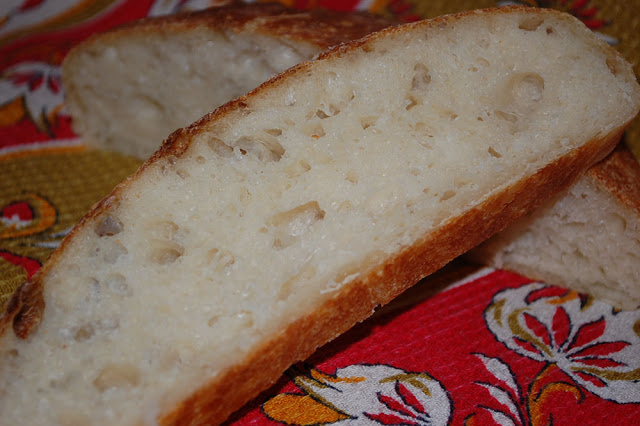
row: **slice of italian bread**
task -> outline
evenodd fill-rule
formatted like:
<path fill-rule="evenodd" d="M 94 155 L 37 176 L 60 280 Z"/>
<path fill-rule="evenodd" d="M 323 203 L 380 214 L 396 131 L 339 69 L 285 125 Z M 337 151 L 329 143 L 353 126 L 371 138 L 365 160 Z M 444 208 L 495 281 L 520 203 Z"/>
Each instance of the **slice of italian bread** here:
<path fill-rule="evenodd" d="M 275 381 L 290 364 L 307 356 L 424 277 L 487 238 L 568 185 L 583 171 L 609 153 L 640 106 L 640 90 L 629 64 L 576 19 L 556 11 L 513 7 L 464 13 L 387 29 L 322 54 L 317 60 L 300 64 L 172 135 L 143 166 L 102 201 L 73 230 L 43 269 L 17 291 L 1 320 L 0 411 L 6 423 L 55 424 L 216 424 Z"/>
<path fill-rule="evenodd" d="M 591 168 L 572 186 L 469 253 L 468 258 L 496 267 L 514 270 L 530 277 L 565 286 L 603 299 L 620 308 L 633 309 L 640 306 L 640 166 L 635 157 L 621 144 L 611 155 Z"/>
<path fill-rule="evenodd" d="M 392 20 L 364 12 L 343 13 L 321 9 L 300 11 L 272 3 L 250 4 L 233 2 L 227 5 L 196 12 L 140 20 L 92 37 L 72 49 L 65 59 L 62 70 L 67 109 L 73 118 L 73 128 L 89 145 L 147 159 L 170 133 L 193 122 L 222 104 L 253 89 L 274 75 L 296 64 L 309 59 L 332 46 L 358 38 L 396 23 Z"/>

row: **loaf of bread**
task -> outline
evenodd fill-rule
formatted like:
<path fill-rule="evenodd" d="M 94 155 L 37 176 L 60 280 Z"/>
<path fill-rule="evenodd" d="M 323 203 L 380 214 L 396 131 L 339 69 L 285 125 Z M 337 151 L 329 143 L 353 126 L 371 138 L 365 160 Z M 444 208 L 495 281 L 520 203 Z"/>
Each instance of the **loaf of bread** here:
<path fill-rule="evenodd" d="M 591 168 L 571 187 L 547 202 L 468 254 L 470 259 L 499 268 L 510 269 L 531 277 L 593 295 L 622 309 L 633 309 L 640 306 L 640 166 L 634 156 L 621 144 L 611 155 Z"/>
<path fill-rule="evenodd" d="M 572 16 L 551 10 L 510 7 L 463 13 L 386 29 L 326 52 L 313 61 L 299 64 L 170 136 L 159 151 L 91 211 L 71 232 L 41 271 L 19 288 L 0 319 L 0 410 L 3 422 L 39 424 L 217 424 L 276 380 L 289 365 L 310 355 L 317 347 L 339 335 L 421 279 L 494 234 L 571 183 L 582 172 L 608 154 L 640 107 L 640 90 L 630 65 Z"/>
<path fill-rule="evenodd" d="M 72 49 L 65 59 L 62 69 L 67 108 L 73 119 L 73 129 L 89 145 L 147 159 L 170 133 L 193 122 L 222 104 L 253 89 L 274 75 L 298 63 L 309 59 L 332 46 L 357 38 L 395 23 L 393 20 L 364 12 L 343 13 L 321 9 L 298 11 L 275 3 L 249 4 L 233 2 L 227 5 L 198 12 L 143 19 L 94 36 Z"/>

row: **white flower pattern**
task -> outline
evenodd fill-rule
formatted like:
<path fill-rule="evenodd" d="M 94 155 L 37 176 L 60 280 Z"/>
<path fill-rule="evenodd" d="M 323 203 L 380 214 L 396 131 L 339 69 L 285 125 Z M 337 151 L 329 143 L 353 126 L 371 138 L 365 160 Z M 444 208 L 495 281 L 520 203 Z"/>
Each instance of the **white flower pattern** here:
<path fill-rule="evenodd" d="M 506 289 L 495 295 L 491 304 L 485 311 L 485 321 L 497 340 L 516 353 L 534 360 L 556 365 L 581 387 L 605 399 L 620 403 L 640 403 L 640 311 L 617 311 L 609 305 L 575 293 L 537 283 L 532 283 L 516 289 Z"/>

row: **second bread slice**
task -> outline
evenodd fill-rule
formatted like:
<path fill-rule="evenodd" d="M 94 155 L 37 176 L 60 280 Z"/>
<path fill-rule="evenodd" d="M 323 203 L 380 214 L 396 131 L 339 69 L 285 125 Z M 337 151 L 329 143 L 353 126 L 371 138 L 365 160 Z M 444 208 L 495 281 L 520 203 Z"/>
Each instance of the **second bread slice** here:
<path fill-rule="evenodd" d="M 390 25 L 396 21 L 364 12 L 343 13 L 321 9 L 301 11 L 274 3 L 250 4 L 233 3 L 197 12 L 142 19 L 93 36 L 70 51 L 63 64 L 62 71 L 67 107 L 73 119 L 73 127 L 86 144 L 102 149 L 113 150 L 146 159 L 159 148 L 161 143 L 172 131 L 189 124 L 231 99 L 244 94 L 278 73 L 318 54 L 332 46 L 355 39 Z"/>

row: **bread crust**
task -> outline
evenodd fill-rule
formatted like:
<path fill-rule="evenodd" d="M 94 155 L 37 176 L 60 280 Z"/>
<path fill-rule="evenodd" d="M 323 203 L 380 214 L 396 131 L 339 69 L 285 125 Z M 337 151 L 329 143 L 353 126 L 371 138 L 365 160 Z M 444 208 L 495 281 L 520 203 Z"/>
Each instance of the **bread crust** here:
<path fill-rule="evenodd" d="M 375 308 L 388 302 L 424 277 L 434 272 L 456 257 L 498 232 L 523 214 L 541 204 L 545 199 L 570 185 L 585 169 L 603 158 L 614 148 L 624 129 L 616 129 L 612 133 L 591 141 L 582 147 L 573 151 L 529 177 L 510 186 L 464 214 L 444 224 L 406 249 L 366 272 L 363 278 L 355 280 L 344 286 L 318 308 L 291 324 L 277 335 L 265 342 L 242 360 L 220 374 L 215 380 L 195 391 L 191 396 L 174 407 L 169 407 L 159 420 L 167 425 L 208 424 L 221 422 L 250 399 L 276 381 L 288 366 L 309 356 L 319 347 L 371 315 Z M 180 156 L 189 148 L 194 135 L 210 129 L 226 116 L 244 109 L 252 99 L 261 96 L 271 88 L 286 83 L 291 77 L 303 75 L 314 66 L 307 61 L 275 77 L 248 94 L 224 105 L 188 127 L 174 132 L 163 145 L 139 170 L 117 187 L 111 194 L 96 205 L 73 229 L 46 265 L 29 281 L 22 285 L 9 304 L 10 308 L 0 319 L 0 329 L 5 330 L 10 324 L 18 337 L 26 338 L 37 325 L 43 314 L 44 304 L 42 296 L 43 278 L 69 243 L 98 216 L 109 209 L 121 196 L 124 190 L 150 165 L 171 155 Z M 318 60 L 329 60 L 354 50 L 366 48 L 367 43 L 377 38 L 423 25 L 436 27 L 447 24 L 469 14 L 486 13 L 506 13 L 510 10 L 529 8 L 512 7 L 493 10 L 473 11 L 408 25 L 404 27 L 386 29 L 344 46 L 337 46 L 320 56 Z"/>
<path fill-rule="evenodd" d="M 594 184 L 602 188 L 610 193 L 618 199 L 620 203 L 628 208 L 640 217 L 640 172 L 640 165 L 638 161 L 625 145 L 622 142 L 607 158 L 592 167 L 586 172 L 586 176 L 592 180 Z"/>
<path fill-rule="evenodd" d="M 220 7 L 216 7 L 194 12 L 184 12 L 172 15 L 146 18 L 127 23 L 102 33 L 92 35 L 86 40 L 73 48 L 68 55 L 72 56 L 82 50 L 84 45 L 106 41 L 111 41 L 117 38 L 126 38 L 135 34 L 154 33 L 162 33 L 167 34 L 191 30 L 199 27 L 238 33 L 251 32 L 298 42 L 302 42 L 315 45 L 324 50 L 341 43 L 350 41 L 391 25 L 400 24 L 397 20 L 366 12 L 355 12 L 345 13 L 319 8 L 302 11 L 286 7 L 279 3 L 254 3 L 249 5 L 238 0 Z"/>

